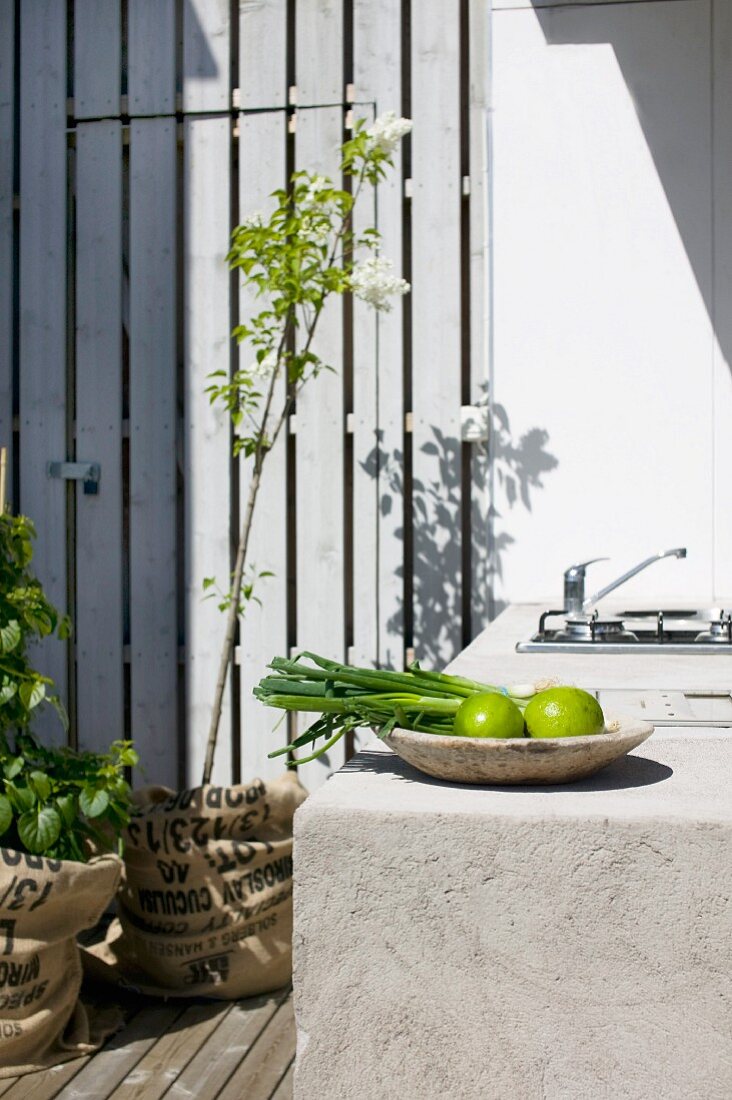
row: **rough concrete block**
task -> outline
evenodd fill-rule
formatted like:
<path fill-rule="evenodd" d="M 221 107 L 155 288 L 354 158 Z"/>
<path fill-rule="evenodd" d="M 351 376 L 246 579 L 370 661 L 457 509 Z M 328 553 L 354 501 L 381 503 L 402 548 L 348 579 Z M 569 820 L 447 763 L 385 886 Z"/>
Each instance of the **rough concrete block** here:
<path fill-rule="evenodd" d="M 449 785 L 421 776 L 381 747 L 363 751 L 297 812 L 295 838 L 295 989 L 298 1032 L 296 1100 L 638 1100 L 728 1100 L 732 1095 L 732 734 L 654 737 L 633 754 L 586 782 L 566 788 L 502 789 Z"/>

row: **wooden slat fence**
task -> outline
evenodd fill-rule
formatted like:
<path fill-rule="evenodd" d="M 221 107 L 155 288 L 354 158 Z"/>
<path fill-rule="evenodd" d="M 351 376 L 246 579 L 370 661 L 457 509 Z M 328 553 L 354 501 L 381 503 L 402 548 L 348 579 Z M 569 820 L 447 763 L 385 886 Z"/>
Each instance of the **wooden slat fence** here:
<path fill-rule="evenodd" d="M 489 0 L 90 0 L 0 0 L 0 432 L 11 445 L 13 504 L 38 524 L 37 569 L 55 603 L 75 620 L 71 642 L 47 642 L 39 658 L 70 705 L 72 743 L 95 748 L 130 734 L 141 750 L 145 780 L 176 785 L 199 779 L 223 624 L 214 601 L 203 601 L 202 580 L 214 575 L 225 588 L 249 477 L 246 463 L 230 459 L 231 426 L 204 394 L 207 372 L 245 366 L 251 353 L 228 335 L 254 306 L 224 263 L 231 226 L 260 208 L 296 167 L 338 176 L 338 149 L 356 119 L 392 109 L 415 120 L 392 174 L 359 208 L 362 226 L 374 218 L 383 235 L 383 251 L 413 286 L 412 295 L 378 318 L 360 302 L 335 302 L 323 319 L 315 350 L 331 366 L 299 399 L 287 433 L 268 460 L 252 543 L 255 568 L 272 571 L 242 624 L 215 769 L 217 781 L 280 771 L 266 756 L 288 733 L 251 700 L 251 688 L 271 655 L 309 647 L 338 658 L 398 667 L 411 658 L 443 664 L 483 625 L 489 604 L 488 465 L 481 427 L 488 383 L 488 130 Z M 100 464 L 97 493 L 77 480 L 48 476 L 50 462 Z M 316 787 L 353 746 L 302 769 L 305 783 Z"/>

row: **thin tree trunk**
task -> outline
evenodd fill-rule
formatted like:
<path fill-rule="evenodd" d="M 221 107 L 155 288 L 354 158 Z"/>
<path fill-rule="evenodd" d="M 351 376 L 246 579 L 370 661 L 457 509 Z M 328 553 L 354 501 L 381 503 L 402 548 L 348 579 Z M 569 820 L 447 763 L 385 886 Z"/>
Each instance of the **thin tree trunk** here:
<path fill-rule="evenodd" d="M 246 511 L 237 550 L 230 601 L 227 613 L 226 631 L 222 649 L 208 736 L 202 783 L 206 784 L 210 782 L 221 714 L 227 676 L 233 653 L 238 619 L 244 568 L 255 503 L 261 480 L 261 463 L 256 463 L 249 489 Z"/>

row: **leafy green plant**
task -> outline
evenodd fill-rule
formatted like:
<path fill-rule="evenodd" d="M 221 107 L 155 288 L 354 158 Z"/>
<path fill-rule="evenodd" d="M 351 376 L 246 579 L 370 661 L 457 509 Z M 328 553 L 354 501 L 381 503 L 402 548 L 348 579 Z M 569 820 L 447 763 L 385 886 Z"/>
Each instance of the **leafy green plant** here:
<path fill-rule="evenodd" d="M 32 539 L 36 536 L 34 526 L 28 517 L 1 513 L 0 518 L 0 734 L 12 728 L 22 729 L 27 728 L 37 708 L 46 702 L 55 706 L 65 724 L 66 716 L 57 697 L 47 692 L 52 682 L 31 666 L 28 655 L 29 644 L 55 633 L 61 638 L 68 637 L 70 630 L 68 619 L 60 617 L 45 595 L 42 586 L 30 569 L 33 553 Z"/>
<path fill-rule="evenodd" d="M 130 792 L 124 769 L 137 763 L 138 757 L 129 741 L 114 742 L 106 754 L 42 747 L 29 733 L 18 733 L 16 740 L 16 751 L 12 752 L 4 735 L 0 747 L 0 841 L 4 846 L 53 858 L 86 861 L 93 851 L 120 849 L 119 836 L 128 823 L 130 814 Z"/>
<path fill-rule="evenodd" d="M 52 693 L 53 683 L 31 665 L 29 645 L 53 634 L 68 638 L 70 625 L 49 602 L 38 579 L 32 573 L 34 526 L 27 517 L 1 512 L 0 517 L 0 845 L 55 858 L 85 861 L 94 849 L 113 849 L 129 819 L 130 793 L 124 769 L 137 763 L 138 757 L 129 741 L 114 742 L 107 754 L 79 753 L 67 748 L 45 748 L 37 742 L 29 728 L 41 705 L 52 704 L 65 727 L 68 719 L 59 698 Z"/>
<path fill-rule="evenodd" d="M 400 141 L 411 129 L 411 122 L 388 111 L 367 127 L 363 119 L 356 122 L 353 137 L 343 145 L 340 169 L 345 186 L 341 190 L 330 178 L 303 171 L 292 174 L 289 187 L 272 193 L 274 208 L 270 214 L 253 214 L 234 230 L 228 260 L 230 268 L 240 270 L 252 297 L 261 300 L 264 308 L 234 329 L 233 336 L 251 348 L 253 362 L 231 375 L 226 371 L 213 371 L 206 393 L 227 410 L 235 431 L 233 452 L 248 461 L 248 492 L 229 594 L 218 592 L 219 606 L 228 614 L 214 696 L 202 782 L 210 781 L 227 675 L 233 656 L 238 620 L 254 590 L 254 584 L 267 573 L 246 574 L 248 545 L 264 461 L 279 437 L 301 389 L 324 369 L 334 369 L 318 356 L 314 340 L 327 300 L 350 292 L 378 310 L 390 310 L 392 297 L 408 293 L 409 284 L 393 273 L 391 262 L 378 254 L 380 235 L 374 226 L 356 233 L 352 213 L 361 196 L 385 177 Z M 205 580 L 207 590 L 215 584 L 213 577 Z"/>

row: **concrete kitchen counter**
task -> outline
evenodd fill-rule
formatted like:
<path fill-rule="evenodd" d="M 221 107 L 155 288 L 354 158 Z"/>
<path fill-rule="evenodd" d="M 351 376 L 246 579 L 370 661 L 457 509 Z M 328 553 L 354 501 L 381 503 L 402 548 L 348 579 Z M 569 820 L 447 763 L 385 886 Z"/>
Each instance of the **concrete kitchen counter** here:
<path fill-rule="evenodd" d="M 297 1100 L 438 1100 L 726 1100 L 732 1093 L 732 861 L 732 732 L 696 729 L 693 736 L 674 730 L 659 734 L 593 779 L 568 787 L 521 789 L 457 786 L 421 776 L 379 744 L 367 747 L 307 801 L 295 820 L 295 988 L 298 1037 Z M 487 678 L 486 658 L 496 681 L 516 681 L 554 674 L 592 685 L 627 686 L 612 658 L 571 657 L 571 669 L 550 656 L 513 653 L 515 640 L 533 630 L 538 612 L 512 608 L 453 664 L 456 671 Z M 720 659 L 706 657 L 684 686 L 726 687 L 721 671 L 708 671 Z M 672 658 L 678 673 L 695 665 L 692 658 Z M 674 684 L 657 671 L 655 686 Z M 588 678 L 576 671 L 589 659 Z"/>

